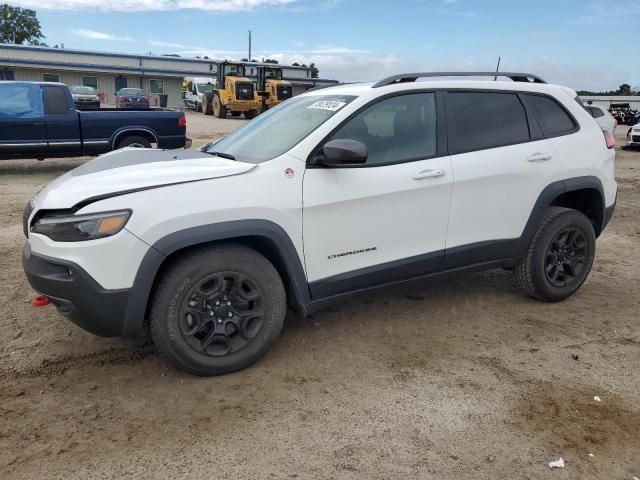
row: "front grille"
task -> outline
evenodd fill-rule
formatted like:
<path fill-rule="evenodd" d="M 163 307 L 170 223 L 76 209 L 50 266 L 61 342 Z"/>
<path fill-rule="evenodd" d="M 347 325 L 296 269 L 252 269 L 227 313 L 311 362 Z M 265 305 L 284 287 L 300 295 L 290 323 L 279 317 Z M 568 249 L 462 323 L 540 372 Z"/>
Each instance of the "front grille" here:
<path fill-rule="evenodd" d="M 637 143 L 635 142 L 640 142 L 640 135 L 633 135 L 632 138 L 632 142 Z"/>
<path fill-rule="evenodd" d="M 23 216 L 22 220 L 23 226 L 23 232 L 26 238 L 27 236 L 28 238 L 29 226 L 29 218 L 32 212 L 34 207 L 32 201 L 29 201 L 27 205 L 25 207 L 23 211 Z"/>
<path fill-rule="evenodd" d="M 278 85 L 277 88 L 277 96 L 279 100 L 284 100 L 288 99 L 292 97 L 292 87 L 289 85 Z"/>
<path fill-rule="evenodd" d="M 249 82 L 236 82 L 236 98 L 239 100 L 253 100 L 254 95 L 253 88 L 253 84 Z"/>

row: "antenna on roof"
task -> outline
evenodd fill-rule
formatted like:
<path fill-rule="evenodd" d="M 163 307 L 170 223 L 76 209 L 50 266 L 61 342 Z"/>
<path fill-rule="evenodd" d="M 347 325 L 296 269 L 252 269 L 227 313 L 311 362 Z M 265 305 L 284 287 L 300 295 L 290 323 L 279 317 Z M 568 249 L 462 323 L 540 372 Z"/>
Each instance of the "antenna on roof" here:
<path fill-rule="evenodd" d="M 500 71 L 499 70 L 501 60 L 501 56 L 499 56 L 496 68 L 496 73 Z M 494 76 L 494 81 L 497 81 L 497 76 L 498 75 Z"/>

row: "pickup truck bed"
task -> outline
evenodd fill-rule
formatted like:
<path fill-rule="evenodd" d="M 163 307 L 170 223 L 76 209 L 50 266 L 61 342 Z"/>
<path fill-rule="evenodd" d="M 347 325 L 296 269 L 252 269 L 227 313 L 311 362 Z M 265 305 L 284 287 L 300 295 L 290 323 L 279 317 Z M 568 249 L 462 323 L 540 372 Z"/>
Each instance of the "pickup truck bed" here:
<path fill-rule="evenodd" d="M 121 109 L 104 109 L 92 111 L 79 111 L 75 109 L 71 93 L 65 85 L 56 83 L 10 82 L 0 82 L 0 159 L 65 157 L 101 154 L 122 147 L 134 140 L 137 145 L 155 145 L 159 148 L 171 149 L 189 147 L 191 142 L 186 137 L 186 120 L 183 112 L 164 109 L 125 110 Z"/>

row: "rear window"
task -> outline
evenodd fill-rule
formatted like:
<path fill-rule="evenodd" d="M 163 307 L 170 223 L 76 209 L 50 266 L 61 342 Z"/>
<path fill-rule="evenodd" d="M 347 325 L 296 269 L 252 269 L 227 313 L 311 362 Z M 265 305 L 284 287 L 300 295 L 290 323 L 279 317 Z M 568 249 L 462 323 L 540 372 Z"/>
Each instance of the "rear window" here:
<path fill-rule="evenodd" d="M 43 86 L 44 100 L 44 109 L 46 114 L 66 114 L 69 110 L 64 88 L 49 86 Z"/>
<path fill-rule="evenodd" d="M 562 106 L 552 98 L 545 96 L 530 94 L 526 94 L 527 101 L 534 113 L 542 131 L 545 136 L 555 136 L 569 133 L 575 130 L 576 126 L 572 118 Z"/>
<path fill-rule="evenodd" d="M 528 141 L 530 137 L 525 109 L 516 94 L 508 93 L 462 92 L 448 92 L 448 101 L 455 125 L 458 143 L 456 149 L 460 152 L 490 148 Z"/>

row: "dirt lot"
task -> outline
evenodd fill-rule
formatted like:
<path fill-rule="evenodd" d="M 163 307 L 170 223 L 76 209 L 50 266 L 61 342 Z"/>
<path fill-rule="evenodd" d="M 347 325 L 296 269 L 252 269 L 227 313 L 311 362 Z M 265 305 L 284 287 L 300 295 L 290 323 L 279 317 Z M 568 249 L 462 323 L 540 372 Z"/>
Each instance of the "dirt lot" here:
<path fill-rule="evenodd" d="M 618 152 L 617 173 L 620 190 L 616 216 L 598 243 L 598 253 L 591 277 L 576 296 L 560 304 L 543 304 L 521 295 L 508 271 L 493 271 L 411 288 L 400 287 L 327 310 L 306 320 L 290 314 L 281 339 L 264 359 L 245 371 L 219 378 L 196 378 L 169 368 L 148 344 L 92 337 L 56 314 L 52 307 L 31 308 L 32 292 L 22 273 L 20 255 L 24 239 L 19 225 L 23 206 L 41 186 L 84 160 L 10 161 L 0 162 L 0 305 L 0 478 L 217 478 L 263 478 L 624 479 L 640 476 L 640 152 Z M 189 132 L 196 146 L 238 125 L 239 120 L 219 120 L 189 115 Z M 546 463 L 563 456 L 566 469 L 551 472 Z"/>

